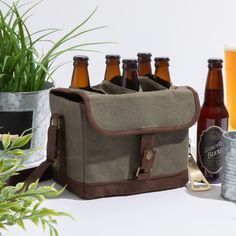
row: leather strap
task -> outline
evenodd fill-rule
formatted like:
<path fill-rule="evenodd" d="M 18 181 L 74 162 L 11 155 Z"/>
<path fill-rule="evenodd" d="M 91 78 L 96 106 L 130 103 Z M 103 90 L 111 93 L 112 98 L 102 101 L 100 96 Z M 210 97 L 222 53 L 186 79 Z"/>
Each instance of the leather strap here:
<path fill-rule="evenodd" d="M 47 159 L 38 166 L 28 177 L 24 182 L 25 182 L 26 186 L 27 186 L 31 183 L 41 178 L 44 173 L 57 162 L 59 161 L 60 165 L 60 171 L 62 171 L 64 175 L 65 173 L 66 168 L 63 164 L 64 157 L 63 159 L 63 157 L 65 153 L 65 149 L 63 148 L 65 145 L 64 140 L 64 117 L 59 114 L 53 114 L 50 121 L 50 125 L 48 129 L 47 153 Z"/>
<path fill-rule="evenodd" d="M 142 134 L 141 147 L 141 159 L 139 168 L 137 169 L 136 176 L 138 179 L 142 179 L 150 177 L 150 175 L 153 165 L 155 157 L 156 151 L 154 151 L 155 139 L 155 134 L 144 134 L 143 136 Z"/>

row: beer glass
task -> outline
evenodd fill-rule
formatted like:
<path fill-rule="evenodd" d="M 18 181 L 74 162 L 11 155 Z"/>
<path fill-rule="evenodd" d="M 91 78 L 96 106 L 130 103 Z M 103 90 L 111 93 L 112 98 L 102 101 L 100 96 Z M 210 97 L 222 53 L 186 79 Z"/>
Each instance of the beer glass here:
<path fill-rule="evenodd" d="M 229 129 L 232 130 L 236 130 L 236 45 L 232 46 L 233 45 L 225 45 L 225 63 L 226 83 L 226 93 L 227 103 L 227 107 L 229 114 Z"/>

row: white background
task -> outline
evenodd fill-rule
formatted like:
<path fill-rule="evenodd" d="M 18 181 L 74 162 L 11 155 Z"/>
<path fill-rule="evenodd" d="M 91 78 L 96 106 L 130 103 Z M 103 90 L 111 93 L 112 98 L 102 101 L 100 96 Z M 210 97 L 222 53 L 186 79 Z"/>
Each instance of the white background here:
<path fill-rule="evenodd" d="M 130 0 L 91 0 L 87 1 L 81 0 L 45 0 L 32 11 L 33 15 L 28 22 L 31 30 L 34 31 L 44 28 L 59 28 L 63 31 L 49 37 L 55 41 L 63 34 L 67 32 L 87 17 L 97 5 L 98 10 L 89 22 L 82 28 L 85 29 L 102 26 L 107 26 L 107 28 L 95 31 L 87 34 L 72 42 L 75 43 L 98 42 L 100 41 L 115 42 L 115 44 L 111 44 L 91 46 L 85 48 L 102 51 L 102 53 L 86 52 L 75 52 L 64 55 L 58 58 L 57 63 L 70 62 L 57 71 L 54 77 L 57 86 L 69 86 L 72 72 L 72 57 L 76 54 L 86 54 L 90 57 L 89 66 L 91 84 L 95 84 L 99 82 L 103 79 L 105 67 L 105 55 L 111 53 L 116 53 L 120 54 L 122 58 L 135 58 L 137 53 L 141 51 L 147 51 L 153 53 L 153 58 L 157 56 L 169 56 L 171 60 L 170 63 L 170 69 L 172 80 L 175 85 L 189 85 L 195 88 L 198 92 L 202 101 L 207 73 L 207 60 L 211 57 L 224 57 L 224 43 L 236 43 L 236 16 L 235 12 L 236 4 L 235 0 L 143 0 L 145 1 L 138 0 L 134 1 Z M 41 44 L 39 49 L 45 51 L 48 45 Z"/>
<path fill-rule="evenodd" d="M 145 0 L 141 1 L 113 0 L 44 0 L 38 7 L 33 10 L 33 15 L 28 22 L 31 30 L 35 31 L 44 28 L 60 28 L 63 32 L 49 37 L 55 41 L 88 16 L 95 7 L 99 6 L 97 12 L 83 29 L 106 25 L 107 28 L 92 32 L 72 42 L 80 43 L 104 41 L 117 42 L 116 44 L 99 45 L 87 48 L 104 52 L 102 53 L 82 52 L 65 54 L 59 58 L 56 63 L 70 62 L 57 71 L 54 77 L 57 86 L 69 87 L 72 69 L 72 57 L 76 54 L 85 54 L 89 56 L 90 60 L 89 70 L 92 84 L 98 83 L 103 79 L 105 67 L 105 55 L 109 53 L 118 53 L 123 58 L 134 58 L 139 51 L 150 51 L 154 56 L 169 56 L 172 81 L 175 85 L 189 85 L 196 89 L 202 101 L 207 73 L 207 59 L 211 57 L 224 57 L 224 43 L 236 43 L 236 0 Z M 185 188 L 126 197 L 105 198 L 100 200 L 84 201 L 66 192 L 61 198 L 44 202 L 47 207 L 69 212 L 75 217 L 76 223 L 66 218 L 60 218 L 57 224 L 61 235 L 105 236 L 116 235 L 194 235 L 235 235 L 236 205 L 230 202 L 223 201 L 220 197 L 220 186 L 215 186 L 211 192 L 200 194 L 191 193 Z M 5 235 L 36 235 L 49 235 L 34 227 L 29 222 L 27 234 L 16 227 L 11 228 Z M 39 45 L 39 50 L 46 52 L 48 45 Z"/>

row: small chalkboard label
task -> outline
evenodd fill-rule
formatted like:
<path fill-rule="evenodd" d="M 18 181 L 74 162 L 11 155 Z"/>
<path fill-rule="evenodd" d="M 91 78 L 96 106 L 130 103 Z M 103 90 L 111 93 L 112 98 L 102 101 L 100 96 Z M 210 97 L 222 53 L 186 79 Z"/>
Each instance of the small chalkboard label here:
<path fill-rule="evenodd" d="M 0 132 L 1 134 L 5 134 L 9 133 L 12 135 L 18 135 L 20 136 L 24 131 L 25 133 L 26 134 L 32 132 L 32 125 L 33 115 L 33 111 L 4 111 L 0 112 L 0 128 L 1 126 Z M 29 149 L 31 144 L 29 141 L 22 149 Z M 0 141 L 0 149 L 3 149 L 2 144 Z"/>

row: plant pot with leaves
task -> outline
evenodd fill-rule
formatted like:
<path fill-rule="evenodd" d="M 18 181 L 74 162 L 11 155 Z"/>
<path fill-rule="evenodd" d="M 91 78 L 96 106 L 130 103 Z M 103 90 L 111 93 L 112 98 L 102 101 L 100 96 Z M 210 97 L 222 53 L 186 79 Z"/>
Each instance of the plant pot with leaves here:
<path fill-rule="evenodd" d="M 39 44 L 43 41 L 50 41 L 47 37 L 52 34 L 56 33 L 58 29 L 46 29 L 31 33 L 27 25 L 27 20 L 32 9 L 39 4 L 39 2 L 33 3 L 22 4 L 20 0 L 13 2 L 11 6 L 5 0 L 0 0 L 0 126 L 1 128 L 0 133 L 10 133 L 15 135 L 19 135 L 23 133 L 32 132 L 33 134 L 31 141 L 22 148 L 27 149 L 41 147 L 45 147 L 47 133 L 47 129 L 49 122 L 50 115 L 49 102 L 49 90 L 54 86 L 52 78 L 53 74 L 61 65 L 54 65 L 57 58 L 66 52 L 80 50 L 85 50 L 84 46 L 96 44 L 101 44 L 106 42 L 95 42 L 78 44 L 64 48 L 65 44 L 75 38 L 85 33 L 102 28 L 104 26 L 84 30 L 82 29 L 85 24 L 93 15 L 96 9 L 80 24 L 67 33 L 56 42 L 52 43 L 51 47 L 46 53 L 40 54 L 37 49 Z M 24 163 L 26 167 L 34 167 L 44 160 L 45 156 L 45 149 L 41 148 L 36 152 Z"/>

